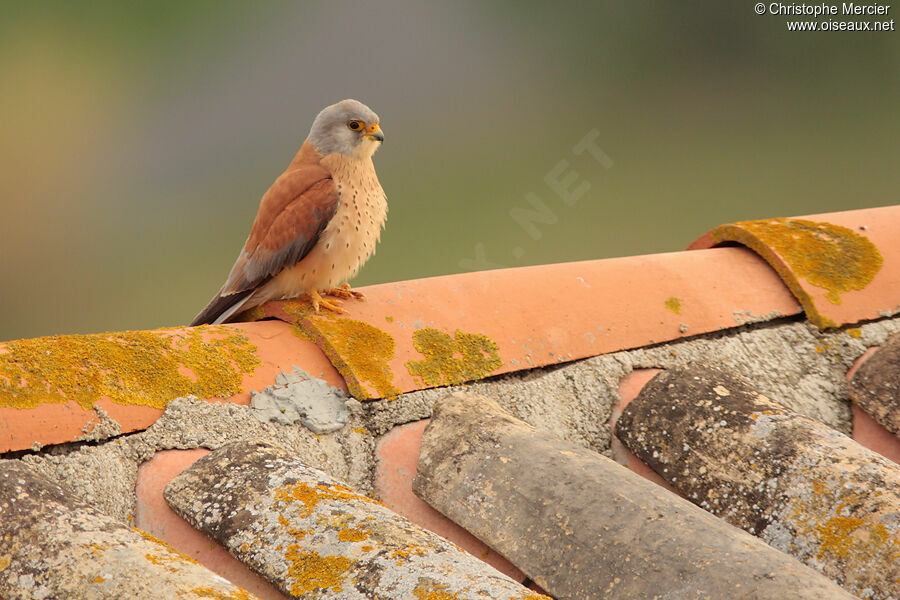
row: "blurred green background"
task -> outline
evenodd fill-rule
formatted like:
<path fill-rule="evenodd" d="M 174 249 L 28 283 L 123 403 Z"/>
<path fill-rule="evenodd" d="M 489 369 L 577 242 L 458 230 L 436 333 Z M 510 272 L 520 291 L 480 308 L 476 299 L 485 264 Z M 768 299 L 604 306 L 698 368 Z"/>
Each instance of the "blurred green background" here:
<path fill-rule="evenodd" d="M 320 108 L 348 96 L 364 101 L 380 114 L 387 141 L 374 159 L 392 209 L 378 252 L 353 284 L 360 285 L 470 270 L 680 250 L 712 226 L 736 220 L 826 212 L 896 203 L 900 180 L 900 48 L 896 32 L 789 33 L 783 17 L 754 15 L 752 2 L 513 2 L 391 2 L 3 2 L 0 16 L 0 339 L 185 324 L 221 285 L 249 230 L 260 196 L 289 162 Z M 564 203 L 544 181 L 560 165 L 589 188 L 577 202 Z M 603 164 L 572 149 L 588 133 L 613 163 Z M 516 219 L 538 202 L 544 219 L 524 228 Z"/>

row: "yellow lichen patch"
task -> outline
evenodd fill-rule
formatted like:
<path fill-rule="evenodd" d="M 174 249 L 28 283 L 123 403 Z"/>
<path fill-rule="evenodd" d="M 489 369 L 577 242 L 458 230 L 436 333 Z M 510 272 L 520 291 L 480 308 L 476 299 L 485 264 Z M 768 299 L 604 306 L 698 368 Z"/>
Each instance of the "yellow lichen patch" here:
<path fill-rule="evenodd" d="M 854 338 L 859 338 L 863 335 L 861 329 L 857 328 L 849 328 L 845 330 L 847 334 Z"/>
<path fill-rule="evenodd" d="M 397 559 L 396 564 L 400 566 L 407 562 L 410 556 L 422 556 L 428 554 L 430 548 L 417 544 L 413 543 L 401 548 L 397 548 L 391 551 L 388 557 Z"/>
<path fill-rule="evenodd" d="M 176 562 L 183 562 L 197 565 L 201 564 L 189 556 L 181 552 L 166 542 L 138 528 L 132 527 L 132 529 L 146 539 L 160 545 L 166 549 L 169 554 L 162 556 L 147 554 L 146 558 L 156 564 L 160 564 Z"/>
<path fill-rule="evenodd" d="M 302 550 L 299 545 L 292 544 L 284 555 L 289 562 L 288 573 L 292 581 L 291 594 L 299 597 L 305 594 L 316 590 L 329 588 L 333 591 L 337 592 L 341 591 L 345 576 L 353 563 L 349 558 L 341 556 L 323 556 L 313 550 Z"/>
<path fill-rule="evenodd" d="M 428 582 L 430 583 L 420 583 L 413 591 L 413 593 L 418 600 L 454 600 L 460 597 L 457 594 L 448 592 L 442 584 L 434 583 Z"/>
<path fill-rule="evenodd" d="M 841 304 L 840 294 L 865 288 L 883 266 L 883 258 L 877 247 L 865 236 L 845 227 L 828 223 L 797 219 L 770 219 L 772 220 L 749 221 L 718 227 L 710 233 L 716 242 L 735 241 L 746 245 L 762 256 L 779 274 L 803 306 L 809 319 L 820 328 L 837 327 L 836 322 L 819 312 L 812 298 L 799 283 L 799 278 L 803 278 L 811 285 L 825 289 L 825 299 L 834 304 Z"/>
<path fill-rule="evenodd" d="M 226 593 L 210 587 L 198 587 L 190 590 L 197 598 L 212 598 L 218 600 L 252 600 L 257 597 L 252 595 L 240 588 L 232 588 Z"/>
<path fill-rule="evenodd" d="M 345 542 L 359 542 L 368 539 L 372 532 L 370 529 L 366 529 L 350 527 L 346 527 L 338 530 L 338 540 Z"/>
<path fill-rule="evenodd" d="M 289 520 L 279 513 L 278 518 L 279 523 L 285 530 L 285 532 L 292 536 L 298 541 L 303 539 L 309 532 L 308 530 L 297 528 L 292 526 Z"/>
<path fill-rule="evenodd" d="M 90 581 L 94 583 L 103 583 L 105 580 L 105 578 L 101 576 L 96 576 L 90 579 Z"/>
<path fill-rule="evenodd" d="M 5 554 L 0 556 L 0 571 L 7 569 L 11 563 L 11 555 Z"/>
<path fill-rule="evenodd" d="M 665 300 L 664 304 L 667 309 L 672 312 L 676 314 L 681 314 L 681 302 L 679 298 L 672 296 Z"/>
<path fill-rule="evenodd" d="M 528 591 L 524 595 L 516 597 L 517 596 L 510 596 L 508 600 L 552 600 L 548 596 L 535 592 Z"/>
<path fill-rule="evenodd" d="M 366 428 L 364 427 L 357 427 L 352 429 L 353 432 L 364 435 L 368 433 Z"/>
<path fill-rule="evenodd" d="M 284 302 L 282 305 L 283 312 L 291 317 L 296 321 L 298 321 L 314 313 L 314 311 L 311 303 L 305 300 L 295 300 Z"/>
<path fill-rule="evenodd" d="M 815 526 L 821 540 L 818 556 L 821 560 L 827 553 L 845 559 L 851 556 L 851 552 L 858 551 L 860 546 L 867 546 L 871 543 L 875 548 L 887 539 L 887 532 L 884 526 L 880 523 L 873 527 L 867 528 L 865 522 L 858 517 L 835 516 L 822 523 Z"/>
<path fill-rule="evenodd" d="M 849 586 L 849 590 L 857 594 L 860 590 L 854 588 L 857 582 L 865 581 L 865 587 L 870 587 L 873 582 L 892 580 L 900 576 L 900 541 L 880 521 L 878 515 L 890 514 L 890 509 L 880 504 L 879 493 L 859 493 L 843 485 L 830 483 L 817 479 L 812 482 L 811 489 L 799 497 L 788 514 L 788 523 L 792 523 L 803 546 L 814 550 L 816 558 L 820 560 L 825 574 Z"/>
<path fill-rule="evenodd" d="M 266 312 L 263 305 L 258 305 L 246 311 L 241 312 L 232 320 L 236 322 L 254 322 L 266 318 Z"/>
<path fill-rule="evenodd" d="M 297 483 L 276 488 L 275 493 L 275 499 L 284 504 L 288 504 L 299 501 L 305 506 L 298 515 L 302 518 L 308 517 L 313 511 L 320 501 L 324 500 L 357 501 L 362 501 L 375 504 L 381 504 L 375 500 L 356 493 L 351 489 L 345 486 L 337 485 L 320 484 L 313 487 L 303 483 Z"/>
<path fill-rule="evenodd" d="M 395 341 L 391 335 L 365 322 L 324 313 L 317 314 L 292 308 L 299 316 L 296 324 L 302 337 L 312 340 L 320 347 L 345 380 L 351 395 L 359 399 L 390 398 L 397 396 L 400 392 L 393 384 L 393 372 L 388 363 L 395 355 Z M 374 393 L 365 388 L 366 384 L 374 389 Z"/>
<path fill-rule="evenodd" d="M 419 377 L 427 386 L 453 385 L 484 378 L 502 366 L 498 345 L 485 335 L 468 333 L 457 330 L 454 337 L 435 328 L 423 328 L 414 332 L 413 341 L 415 349 L 426 357 L 421 361 L 407 361 L 406 366 L 411 375 Z"/>
<path fill-rule="evenodd" d="M 240 391 L 243 374 L 252 372 L 262 362 L 255 356 L 256 348 L 241 334 L 225 327 L 198 327 L 177 332 L 142 331 L 84 335 L 69 335 L 10 341 L 0 348 L 0 406 L 31 408 L 47 402 L 63 403 L 72 399 L 88 411 L 97 400 L 105 397 L 116 403 L 140 405 L 163 409 L 173 398 L 194 394 L 202 398 L 230 396 Z"/>

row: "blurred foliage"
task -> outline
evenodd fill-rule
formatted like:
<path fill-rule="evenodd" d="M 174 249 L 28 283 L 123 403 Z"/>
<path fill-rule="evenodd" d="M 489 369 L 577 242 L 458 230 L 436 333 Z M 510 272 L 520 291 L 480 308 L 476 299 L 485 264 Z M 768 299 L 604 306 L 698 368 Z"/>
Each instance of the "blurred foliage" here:
<path fill-rule="evenodd" d="M 293 156 L 318 109 L 344 97 L 356 97 L 379 111 L 388 140 L 375 160 L 392 208 L 381 245 L 355 285 L 437 275 L 473 268 L 477 248 L 489 264 L 510 266 L 678 250 L 715 224 L 744 219 L 808 214 L 897 203 L 900 81 L 900 49 L 896 32 L 787 32 L 783 17 L 754 15 L 752 3 L 569 2 L 506 1 L 445 3 L 387 2 L 58 2 L 0 4 L 0 325 L 0 340 L 58 333 L 148 328 L 188 322 L 221 284 L 249 229 L 260 196 Z M 563 203 L 545 181 L 562 160 L 590 190 L 574 204 Z M 612 167 L 573 152 L 575 144 L 593 130 Z M 523 228 L 514 217 L 537 199 L 545 220 Z"/>

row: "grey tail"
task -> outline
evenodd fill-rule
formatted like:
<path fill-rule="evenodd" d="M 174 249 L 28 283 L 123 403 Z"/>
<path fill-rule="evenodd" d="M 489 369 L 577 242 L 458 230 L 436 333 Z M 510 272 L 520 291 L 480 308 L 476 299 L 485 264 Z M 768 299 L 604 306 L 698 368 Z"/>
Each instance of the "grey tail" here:
<path fill-rule="evenodd" d="M 247 302 L 252 296 L 254 289 L 250 289 L 227 295 L 218 295 L 191 321 L 190 326 L 195 326 L 205 324 L 220 324 L 226 322 L 236 313 L 242 309 Z"/>

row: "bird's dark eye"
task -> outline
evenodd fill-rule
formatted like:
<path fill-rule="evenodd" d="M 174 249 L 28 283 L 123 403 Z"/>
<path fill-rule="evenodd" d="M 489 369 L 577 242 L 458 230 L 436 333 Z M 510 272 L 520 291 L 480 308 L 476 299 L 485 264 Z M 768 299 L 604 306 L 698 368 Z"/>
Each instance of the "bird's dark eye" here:
<path fill-rule="evenodd" d="M 362 124 L 360 121 L 356 120 L 350 120 L 347 125 L 350 130 L 357 131 L 361 129 L 362 129 Z"/>

